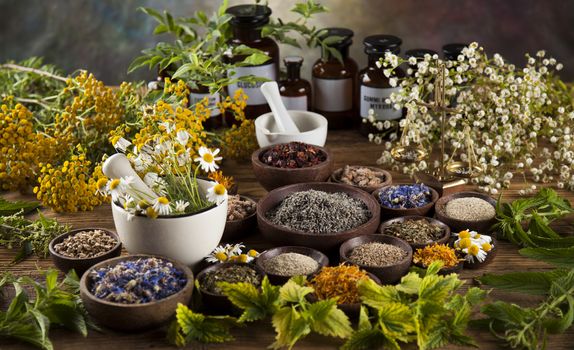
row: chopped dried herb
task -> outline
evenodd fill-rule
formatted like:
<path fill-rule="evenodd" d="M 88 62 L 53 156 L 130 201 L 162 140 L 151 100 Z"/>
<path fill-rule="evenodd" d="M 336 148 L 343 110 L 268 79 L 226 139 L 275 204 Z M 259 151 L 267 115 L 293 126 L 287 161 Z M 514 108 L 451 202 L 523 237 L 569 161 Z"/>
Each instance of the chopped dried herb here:
<path fill-rule="evenodd" d="M 400 222 L 395 222 L 384 228 L 384 233 L 404 240 L 411 244 L 429 244 L 438 240 L 444 236 L 444 232 L 442 227 L 431 223 L 424 219 L 413 220 L 407 220 Z"/>
<path fill-rule="evenodd" d="M 261 283 L 261 277 L 259 273 L 251 267 L 244 265 L 230 265 L 207 272 L 200 282 L 201 289 L 214 294 L 222 294 L 222 291 L 219 285 L 220 282 L 237 283 L 242 282 L 251 284 L 258 287 Z"/>
<path fill-rule="evenodd" d="M 285 144 L 278 144 L 265 151 L 260 157 L 261 161 L 266 164 L 274 167 L 283 168 L 301 168 L 313 166 L 325 161 L 327 158 L 327 154 L 317 147 L 315 146 L 299 142 L 292 142 Z"/>

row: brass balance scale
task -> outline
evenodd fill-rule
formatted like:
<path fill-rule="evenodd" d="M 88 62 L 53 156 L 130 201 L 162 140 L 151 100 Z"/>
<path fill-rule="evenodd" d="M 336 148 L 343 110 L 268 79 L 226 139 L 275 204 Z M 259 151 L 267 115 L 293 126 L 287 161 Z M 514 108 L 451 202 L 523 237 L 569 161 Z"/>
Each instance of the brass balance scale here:
<path fill-rule="evenodd" d="M 415 173 L 415 178 L 418 182 L 422 182 L 436 189 L 441 195 L 459 191 L 457 187 L 465 185 L 468 181 L 468 179 L 476 177 L 482 174 L 484 170 L 479 164 L 477 160 L 473 145 L 473 141 L 470 135 L 470 126 L 466 125 L 464 129 L 464 142 L 467 153 L 467 159 L 455 161 L 453 159 L 458 147 L 453 152 L 446 165 L 445 162 L 445 133 L 447 113 L 456 113 L 456 109 L 447 107 L 446 103 L 445 88 L 445 75 L 446 67 L 443 62 L 438 68 L 438 73 L 434 83 L 434 100 L 431 104 L 419 101 L 415 103 L 426 107 L 430 110 L 441 114 L 441 146 L 439 160 L 439 167 L 429 172 L 419 172 Z M 408 135 L 414 116 L 412 113 L 407 113 L 406 122 L 404 127 L 398 144 L 391 151 L 391 156 L 397 161 L 405 163 L 410 163 L 419 162 L 428 157 L 430 162 L 430 154 L 419 142 L 415 145 L 411 144 L 408 139 Z"/>

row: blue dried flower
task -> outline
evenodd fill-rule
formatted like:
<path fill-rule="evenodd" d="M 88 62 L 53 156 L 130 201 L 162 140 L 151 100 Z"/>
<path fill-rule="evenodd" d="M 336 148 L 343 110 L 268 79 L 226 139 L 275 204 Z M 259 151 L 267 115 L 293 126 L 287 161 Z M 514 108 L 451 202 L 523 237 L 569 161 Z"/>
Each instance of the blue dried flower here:
<path fill-rule="evenodd" d="M 395 185 L 382 190 L 379 195 L 380 204 L 384 206 L 395 209 L 408 209 L 421 207 L 432 202 L 432 193 L 428 186 L 421 184 L 414 184 L 412 185 Z"/>

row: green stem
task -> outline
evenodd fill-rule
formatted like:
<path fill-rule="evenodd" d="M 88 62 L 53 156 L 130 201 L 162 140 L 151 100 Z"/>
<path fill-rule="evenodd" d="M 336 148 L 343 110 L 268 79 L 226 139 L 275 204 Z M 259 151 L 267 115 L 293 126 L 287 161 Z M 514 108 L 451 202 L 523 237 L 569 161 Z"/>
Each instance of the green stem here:
<path fill-rule="evenodd" d="M 67 81 L 67 78 L 57 75 L 38 69 L 26 67 L 14 64 L 8 63 L 0 65 L 0 68 L 8 69 L 25 72 L 29 72 L 48 77 L 65 82 Z"/>

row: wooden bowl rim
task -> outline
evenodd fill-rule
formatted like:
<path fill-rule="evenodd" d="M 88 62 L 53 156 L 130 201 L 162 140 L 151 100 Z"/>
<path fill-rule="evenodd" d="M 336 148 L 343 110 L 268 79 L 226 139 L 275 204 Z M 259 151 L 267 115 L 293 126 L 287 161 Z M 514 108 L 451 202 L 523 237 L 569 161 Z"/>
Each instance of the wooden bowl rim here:
<path fill-rule="evenodd" d="M 375 199 L 381 208 L 388 211 L 395 212 L 399 213 L 412 210 L 430 210 L 437 202 L 441 197 L 435 189 L 425 184 L 423 184 L 430 189 L 431 193 L 431 202 L 423 206 L 418 207 L 414 208 L 392 208 L 382 205 L 380 201 L 379 195 L 380 191 L 392 186 L 409 185 L 414 185 L 418 183 L 393 183 L 388 185 L 382 186 L 373 191 L 372 195 Z"/>
<path fill-rule="evenodd" d="M 100 259 L 106 255 L 114 252 L 122 247 L 122 242 L 117 234 L 109 230 L 102 228 L 83 228 L 71 230 L 56 237 L 51 240 L 48 247 L 50 254 L 60 259 L 65 260 L 71 262 L 87 262 Z M 113 248 L 107 251 L 95 256 L 86 258 L 76 258 L 63 255 L 55 251 L 54 245 L 62 242 L 67 237 L 71 236 L 83 231 L 94 231 L 96 230 L 100 230 L 115 239 L 116 243 Z"/>
<path fill-rule="evenodd" d="M 362 228 L 380 220 L 380 206 L 369 193 L 363 191 L 356 187 L 344 184 L 324 182 L 309 182 L 305 183 L 298 183 L 280 187 L 268 192 L 265 196 L 261 198 L 257 207 L 257 214 L 258 218 L 268 225 L 287 234 L 304 237 L 335 237 L 357 232 Z M 371 212 L 371 218 L 364 223 L 356 227 L 343 231 L 331 233 L 313 233 L 294 230 L 284 226 L 274 224 L 267 218 L 265 213 L 262 208 L 265 207 L 271 196 L 278 192 L 286 192 L 286 196 L 279 196 L 281 199 L 272 203 L 271 208 L 275 207 L 289 195 L 297 192 L 315 189 L 317 186 L 333 188 L 333 191 L 319 190 L 324 192 L 333 193 L 342 192 L 346 193 L 353 198 L 361 200 Z"/>
<path fill-rule="evenodd" d="M 344 242 L 341 245 L 339 249 L 339 254 L 342 260 L 350 264 L 355 265 L 365 270 L 368 269 L 384 269 L 393 268 L 407 263 L 410 265 L 412 261 L 413 250 L 410 244 L 404 240 L 390 235 L 382 234 L 368 234 L 352 238 Z M 350 260 L 348 255 L 352 250 L 361 245 L 373 242 L 384 243 L 396 246 L 406 251 L 407 255 L 404 259 L 394 264 L 383 266 L 374 266 L 359 264 Z M 389 239 L 397 241 L 396 243 L 383 242 L 384 239 Z M 359 240 L 364 242 L 356 244 Z M 402 244 L 405 246 L 400 246 L 397 244 Z"/>
<path fill-rule="evenodd" d="M 256 204 L 255 209 L 252 213 L 245 217 L 241 219 L 233 220 L 226 220 L 226 223 L 239 223 L 247 220 L 256 216 L 257 212 L 258 201 L 257 201 L 252 198 L 248 196 L 237 194 L 240 198 L 241 199 L 246 199 Z M 229 204 L 228 207 L 229 209 Z"/>
<path fill-rule="evenodd" d="M 96 303 L 119 308 L 132 309 L 156 306 L 178 298 L 187 291 L 194 288 L 194 275 L 190 268 L 181 262 L 160 255 L 138 254 L 122 256 L 105 260 L 94 265 L 88 269 L 86 271 L 82 276 L 80 282 L 80 289 L 87 298 Z M 97 298 L 96 296 L 92 294 L 88 287 L 90 272 L 98 268 L 116 264 L 122 261 L 136 260 L 143 258 L 158 258 L 172 263 L 174 267 L 178 269 L 184 273 L 187 279 L 186 284 L 177 292 L 165 298 L 145 303 L 135 304 L 125 304 L 112 302 Z"/>
<path fill-rule="evenodd" d="M 223 262 L 221 263 L 215 263 L 206 267 L 200 271 L 197 275 L 198 287 L 199 292 L 214 297 L 227 298 L 225 295 L 213 293 L 205 290 L 202 286 L 202 282 L 201 281 L 205 276 L 209 272 L 221 269 L 227 266 L 238 265 L 243 266 L 247 266 L 255 270 L 260 276 L 262 280 L 266 275 L 265 271 L 255 264 L 254 263 L 238 262 Z"/>
<path fill-rule="evenodd" d="M 314 260 L 318 263 L 318 269 L 311 273 L 303 276 L 310 276 L 319 271 L 321 268 L 329 265 L 329 258 L 325 254 L 318 250 L 310 247 L 302 246 L 281 246 L 277 247 L 271 248 L 260 253 L 255 262 L 257 266 L 261 268 L 267 275 L 272 277 L 287 278 L 294 277 L 292 276 L 284 276 L 266 272 L 262 265 L 264 261 L 268 260 L 276 256 L 286 253 L 296 253 L 308 256 Z M 317 260 L 309 254 L 314 254 L 320 257 L 322 261 Z M 273 254 L 278 250 L 285 250 L 282 252 L 277 254 Z M 272 255 L 269 257 L 268 255 Z"/>
<path fill-rule="evenodd" d="M 258 149 L 252 153 L 251 158 L 252 164 L 264 169 L 272 169 L 278 171 L 295 172 L 299 172 L 315 170 L 325 167 L 329 167 L 333 161 L 333 157 L 330 150 L 325 147 L 311 144 L 303 143 L 317 148 L 326 155 L 326 159 L 319 163 L 312 166 L 299 168 L 287 168 L 275 167 L 262 162 L 260 158 L 263 152 L 267 151 L 269 149 L 279 145 L 286 145 L 291 142 L 286 143 L 275 144 L 264 147 Z"/>
<path fill-rule="evenodd" d="M 412 246 L 424 246 L 436 243 L 446 238 L 446 242 L 451 236 L 451 230 L 449 226 L 445 223 L 435 218 L 419 215 L 407 215 L 405 216 L 397 217 L 389 219 L 381 223 L 376 231 L 385 235 L 384 230 L 392 224 L 396 222 L 403 222 L 409 220 L 425 220 L 431 224 L 438 226 L 442 228 L 443 234 L 438 240 L 434 240 L 427 244 L 411 243 L 405 240 L 404 241 L 408 244 Z M 389 235 L 393 237 L 395 236 Z"/>

